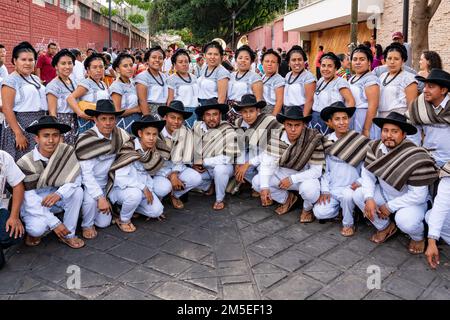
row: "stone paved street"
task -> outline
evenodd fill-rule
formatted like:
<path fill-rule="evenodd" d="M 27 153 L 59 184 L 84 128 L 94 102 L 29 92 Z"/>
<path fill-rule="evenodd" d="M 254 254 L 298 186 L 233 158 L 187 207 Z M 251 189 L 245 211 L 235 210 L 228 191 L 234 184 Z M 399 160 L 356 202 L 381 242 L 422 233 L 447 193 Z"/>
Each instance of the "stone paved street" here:
<path fill-rule="evenodd" d="M 139 231 L 130 235 L 123 233 L 115 226 L 100 231 L 97 239 L 88 242 L 86 247 L 78 251 L 70 249 L 56 240 L 54 235 L 47 236 L 39 247 L 33 248 L 22 246 L 11 248 L 6 252 L 8 263 L 0 273 L 0 299 L 231 299 L 450 299 L 450 250 L 448 246 L 441 246 L 441 266 L 434 272 L 427 266 L 424 255 L 414 256 L 408 253 L 406 247 L 409 240 L 404 234 L 398 234 L 380 247 L 367 240 L 373 231 L 363 220 L 358 225 L 357 236 L 347 239 L 340 235 L 340 225 L 337 221 L 302 225 L 298 221 L 299 208 L 279 218 L 273 211 L 274 207 L 261 209 L 258 199 L 251 199 L 247 192 L 229 200 L 227 209 L 218 214 L 211 209 L 213 199 L 192 193 L 184 211 L 167 210 L 167 222 L 147 221 L 141 217 L 134 221 Z M 367 267 L 377 265 L 381 270 L 381 290 L 368 290 L 367 285 Z M 67 267 L 77 265 L 81 270 L 81 289 L 67 290 Z"/>

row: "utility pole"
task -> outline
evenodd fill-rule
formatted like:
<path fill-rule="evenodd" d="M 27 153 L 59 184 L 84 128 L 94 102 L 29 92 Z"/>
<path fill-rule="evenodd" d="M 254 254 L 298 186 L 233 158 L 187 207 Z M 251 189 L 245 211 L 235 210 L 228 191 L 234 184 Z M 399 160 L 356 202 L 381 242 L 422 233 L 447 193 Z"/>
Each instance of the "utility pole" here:
<path fill-rule="evenodd" d="M 409 18 L 409 0 L 404 0 L 403 3 L 403 34 L 404 42 L 408 42 L 408 36 Z"/>
<path fill-rule="evenodd" d="M 351 46 L 350 50 L 353 51 L 354 47 L 355 49 L 357 45 L 358 25 L 358 0 L 352 0 L 351 23 L 351 33 L 350 46 Z"/>
<path fill-rule="evenodd" d="M 237 12 L 234 10 L 233 9 L 232 16 L 232 45 L 231 43 L 232 48 L 230 49 L 234 50 L 235 46 L 235 21 L 237 17 L 243 10 L 251 1 L 252 0 L 248 0 Z"/>
<path fill-rule="evenodd" d="M 109 51 L 112 47 L 112 4 L 112 0 L 109 0 Z"/>

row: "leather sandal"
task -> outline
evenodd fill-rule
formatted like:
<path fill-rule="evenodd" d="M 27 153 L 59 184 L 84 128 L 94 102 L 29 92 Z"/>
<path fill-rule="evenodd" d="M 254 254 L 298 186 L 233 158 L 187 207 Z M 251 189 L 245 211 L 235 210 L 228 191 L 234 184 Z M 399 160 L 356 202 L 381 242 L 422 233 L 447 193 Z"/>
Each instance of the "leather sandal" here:
<path fill-rule="evenodd" d="M 98 235 L 98 234 L 96 230 L 94 225 L 93 227 L 89 228 L 83 229 L 82 234 L 83 238 L 90 240 L 95 239 Z"/>
<path fill-rule="evenodd" d="M 131 221 L 126 223 L 123 222 L 119 219 L 121 218 L 116 218 L 112 221 L 118 226 L 120 230 L 126 233 L 132 233 L 136 231 L 136 227 L 133 225 Z"/>
<path fill-rule="evenodd" d="M 224 209 L 225 208 L 225 204 L 222 200 L 222 202 L 215 202 L 213 206 L 213 210 L 219 211 Z"/>
<path fill-rule="evenodd" d="M 214 195 L 215 191 L 215 188 L 214 181 L 212 181 L 211 184 L 210 188 L 204 193 L 206 196 L 210 196 Z"/>
<path fill-rule="evenodd" d="M 343 227 L 340 232 L 342 236 L 346 237 L 350 237 L 354 235 L 355 233 L 355 227 L 353 226 L 351 227 Z"/>
<path fill-rule="evenodd" d="M 184 203 L 179 199 L 178 199 L 172 195 L 170 195 L 170 198 L 172 205 L 174 208 L 179 210 L 184 208 Z"/>
<path fill-rule="evenodd" d="M 79 249 L 85 246 L 85 242 L 81 239 L 77 237 L 73 237 L 75 238 L 66 239 L 68 238 L 61 238 L 58 240 L 65 244 L 74 249 Z"/>
<path fill-rule="evenodd" d="M 303 223 L 312 223 L 315 219 L 315 217 L 312 211 L 305 211 L 303 208 L 300 217 L 300 222 Z"/>
<path fill-rule="evenodd" d="M 386 229 L 381 231 L 377 231 L 371 238 L 370 240 L 375 243 L 380 244 L 385 242 L 386 241 L 398 231 L 396 224 L 393 222 L 391 222 Z M 385 237 L 380 239 L 380 236 L 383 236 Z"/>
<path fill-rule="evenodd" d="M 41 242 L 41 238 L 39 237 L 33 237 L 29 235 L 27 235 L 25 239 L 25 244 L 30 247 L 34 247 L 39 245 Z"/>
<path fill-rule="evenodd" d="M 254 190 L 252 190 L 251 197 L 254 198 L 259 198 L 260 197 L 260 193 Z"/>
<path fill-rule="evenodd" d="M 425 250 L 425 240 L 417 241 L 411 239 L 409 245 L 408 251 L 412 254 L 422 254 Z"/>
<path fill-rule="evenodd" d="M 279 215 L 283 215 L 289 212 L 293 205 L 297 202 L 298 198 L 294 193 L 289 192 L 288 198 L 287 199 L 285 203 L 277 207 L 278 208 L 274 211 Z"/>

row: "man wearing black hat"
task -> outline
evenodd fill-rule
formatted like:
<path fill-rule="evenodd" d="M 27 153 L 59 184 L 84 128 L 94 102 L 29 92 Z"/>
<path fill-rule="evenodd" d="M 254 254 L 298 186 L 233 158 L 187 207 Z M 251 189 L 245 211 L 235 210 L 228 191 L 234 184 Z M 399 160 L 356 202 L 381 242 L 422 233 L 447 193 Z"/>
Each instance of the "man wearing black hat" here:
<path fill-rule="evenodd" d="M 195 147 L 194 154 L 194 164 L 193 168 L 202 175 L 203 182 L 198 188 L 204 191 L 211 190 L 214 186 L 216 195 L 216 200 L 213 206 L 213 210 L 222 210 L 225 206 L 224 202 L 225 190 L 228 184 L 229 180 L 233 175 L 233 163 L 239 153 L 239 148 L 237 142 L 237 136 L 233 127 L 227 121 L 221 121 L 222 115 L 227 113 L 229 107 L 224 104 L 219 104 L 216 98 L 212 98 L 205 101 L 203 105 L 197 108 L 195 112 L 200 120 L 196 122 L 193 129 L 194 133 L 194 143 Z M 211 184 L 214 179 L 214 185 Z"/>
<path fill-rule="evenodd" d="M 116 111 L 114 105 L 111 100 L 99 100 L 96 104 L 96 110 L 86 109 L 85 113 L 93 118 L 96 125 L 79 136 L 75 149 L 78 160 L 79 159 L 81 168 L 83 185 L 85 186 L 84 193 L 84 198 L 82 207 L 83 219 L 82 223 L 83 233 L 83 237 L 87 239 L 93 239 L 98 235 L 95 227 L 104 228 L 108 227 L 111 223 L 112 218 L 111 213 L 111 206 L 107 198 L 106 187 L 110 168 L 122 146 L 131 139 L 127 132 L 121 129 L 116 126 L 116 118 L 121 115 L 125 111 Z"/>
<path fill-rule="evenodd" d="M 384 242 L 397 231 L 397 227 L 410 236 L 409 252 L 413 254 L 423 253 L 425 247 L 423 222 L 427 206 L 428 186 L 438 179 L 438 171 L 434 161 L 425 149 L 418 147 L 406 138 L 407 135 L 417 134 L 417 130 L 414 126 L 408 123 L 406 117 L 396 112 L 392 112 L 385 118 L 373 118 L 374 124 L 381 128 L 381 140 L 372 141 L 368 146 L 367 153 L 361 175 L 361 187 L 354 192 L 353 197 L 355 203 L 376 228 L 377 232 L 372 236 L 371 241 L 379 244 Z M 389 218 L 395 213 L 395 222 Z"/>
<path fill-rule="evenodd" d="M 81 206 L 83 201 L 83 192 L 81 184 L 80 166 L 76 157 L 74 148 L 61 142 L 63 134 L 71 130 L 70 126 L 57 122 L 57 118 L 50 116 L 43 116 L 37 123 L 26 128 L 27 132 L 36 135 L 35 139 L 37 144 L 34 149 L 18 160 L 17 164 L 25 175 L 24 183 L 25 189 L 24 200 L 21 211 L 21 217 L 24 223 L 27 234 L 25 242 L 28 246 L 35 246 L 39 245 L 43 236 L 49 231 L 54 231 L 61 241 L 72 248 L 77 249 L 84 246 L 84 241 L 78 238 L 75 233 Z M 64 218 L 62 223 L 54 214 L 61 211 L 64 210 Z"/>
<path fill-rule="evenodd" d="M 270 171 L 266 168 L 267 164 L 263 163 L 261 167 L 260 172 L 253 180 L 253 186 L 261 195 L 262 202 L 271 200 L 273 199 L 281 205 L 275 210 L 277 214 L 281 215 L 289 212 L 298 199 L 294 193 L 290 193 L 289 190 L 298 191 L 303 200 L 303 209 L 300 216 L 301 223 L 308 223 L 314 221 L 314 216 L 312 212 L 313 206 L 319 198 L 320 194 L 320 185 L 319 178 L 321 177 L 323 168 L 325 164 L 325 156 L 322 141 L 323 137 L 318 130 L 307 128 L 308 123 L 311 121 L 311 116 L 304 116 L 302 110 L 302 106 L 291 106 L 277 116 L 277 120 L 284 125 L 284 129 L 278 137 L 277 151 L 271 145 L 268 152 L 276 159 L 274 172 L 267 182 L 264 173 Z"/>
<path fill-rule="evenodd" d="M 115 218 L 114 221 L 121 230 L 128 233 L 134 232 L 137 228 L 132 224 L 131 219 L 135 211 L 150 218 L 164 218 L 163 213 L 164 208 L 154 190 L 159 187 L 155 184 L 152 178 L 163 165 L 165 160 L 169 159 L 170 155 L 170 150 L 162 140 L 158 138 L 159 132 L 165 127 L 165 121 L 160 121 L 151 115 L 147 115 L 132 124 L 132 132 L 138 138 L 124 144 L 118 153 L 116 158 L 109 171 L 109 179 L 107 187 L 107 193 L 112 203 L 116 203 L 121 205 L 120 217 Z"/>
<path fill-rule="evenodd" d="M 20 219 L 20 208 L 22 204 L 24 195 L 24 188 L 23 181 L 25 176 L 15 162 L 11 155 L 0 149 L 0 270 L 2 269 L 5 263 L 5 258 L 3 250 L 21 241 L 25 232 L 23 225 Z M 9 201 L 4 201 L 8 199 L 5 194 L 6 185 L 9 185 L 12 189 L 12 199 L 11 212 L 7 211 Z"/>
<path fill-rule="evenodd" d="M 366 154 L 366 148 L 370 140 L 364 136 L 354 131 L 349 131 L 349 126 L 351 119 L 357 108 L 346 107 L 342 102 L 336 102 L 322 110 L 320 115 L 323 121 L 334 131 L 326 137 L 326 141 L 324 145 L 326 157 L 326 165 L 325 172 L 321 178 L 321 195 L 313 210 L 315 217 L 322 220 L 335 218 L 338 214 L 341 207 L 343 217 L 341 234 L 346 237 L 353 236 L 355 231 L 354 224 L 353 213 L 355 205 L 353 201 L 353 193 L 361 184 L 357 181 L 360 177 L 361 166 Z"/>
<path fill-rule="evenodd" d="M 235 167 L 235 177 L 237 182 L 241 184 L 245 181 L 253 184 L 253 179 L 263 167 L 265 171 L 260 175 L 264 177 L 262 182 L 264 188 L 268 188 L 268 181 L 274 170 L 270 165 L 276 162 L 271 155 L 267 152 L 271 145 L 278 143 L 279 134 L 282 130 L 282 126 L 273 115 L 266 113 L 262 113 L 262 109 L 266 106 L 266 102 L 257 100 L 253 94 L 247 94 L 241 97 L 241 102 L 233 107 L 242 117 L 236 120 L 235 125 L 238 128 L 237 133 L 240 140 L 244 142 L 243 149 Z M 273 203 L 266 198 L 262 203 L 263 206 L 269 206 Z M 266 166 L 260 166 L 264 163 L 269 164 Z"/>
<path fill-rule="evenodd" d="M 450 86 L 450 74 L 441 69 L 432 69 L 427 79 L 418 75 L 416 79 L 425 83 L 423 93 L 410 105 L 408 113 L 410 121 L 417 127 L 419 131 L 414 137 L 414 141 L 417 145 L 422 146 L 431 152 L 439 167 L 444 166 L 450 159 L 450 130 L 450 98 L 449 94 Z"/>
<path fill-rule="evenodd" d="M 160 106 L 157 113 L 167 122 L 161 132 L 161 136 L 171 151 L 171 159 L 165 162 L 164 167 L 159 171 L 158 175 L 165 177 L 169 180 L 172 186 L 172 192 L 170 196 L 171 203 L 175 209 L 184 209 L 184 204 L 179 198 L 192 189 L 198 187 L 202 181 L 201 174 L 186 165 L 193 163 L 193 156 L 194 150 L 193 135 L 192 131 L 183 124 L 185 120 L 190 118 L 192 113 L 185 110 L 184 104 L 180 101 L 174 100 L 167 106 Z"/>

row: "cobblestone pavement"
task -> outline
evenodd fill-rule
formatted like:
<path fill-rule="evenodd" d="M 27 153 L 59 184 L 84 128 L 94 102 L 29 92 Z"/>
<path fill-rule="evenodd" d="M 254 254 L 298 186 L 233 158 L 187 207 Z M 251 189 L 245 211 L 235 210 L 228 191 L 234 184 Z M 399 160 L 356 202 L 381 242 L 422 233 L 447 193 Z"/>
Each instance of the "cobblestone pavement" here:
<path fill-rule="evenodd" d="M 54 235 L 48 235 L 38 247 L 28 248 L 23 245 L 9 249 L 6 253 L 8 263 L 0 273 L 0 299 L 244 299 L 450 299 L 450 246 L 441 246 L 441 264 L 437 271 L 429 270 L 424 255 L 414 256 L 407 252 L 408 238 L 403 234 L 398 234 L 379 247 L 368 240 L 373 230 L 362 220 L 358 225 L 357 235 L 349 239 L 340 235 L 340 223 L 335 221 L 302 225 L 298 221 L 299 209 L 278 217 L 271 208 L 260 208 L 258 199 L 251 199 L 247 192 L 230 199 L 225 211 L 218 213 L 211 209 L 213 199 L 192 193 L 184 211 L 167 210 L 167 222 L 146 221 L 142 217 L 134 221 L 139 230 L 132 234 L 121 233 L 115 225 L 100 231 L 97 239 L 87 242 L 87 246 L 80 250 L 72 250 L 58 241 Z M 367 286 L 368 273 L 366 268 L 376 264 L 381 270 L 381 289 L 369 290 Z M 81 269 L 81 289 L 67 290 L 68 268 L 75 264 Z"/>

